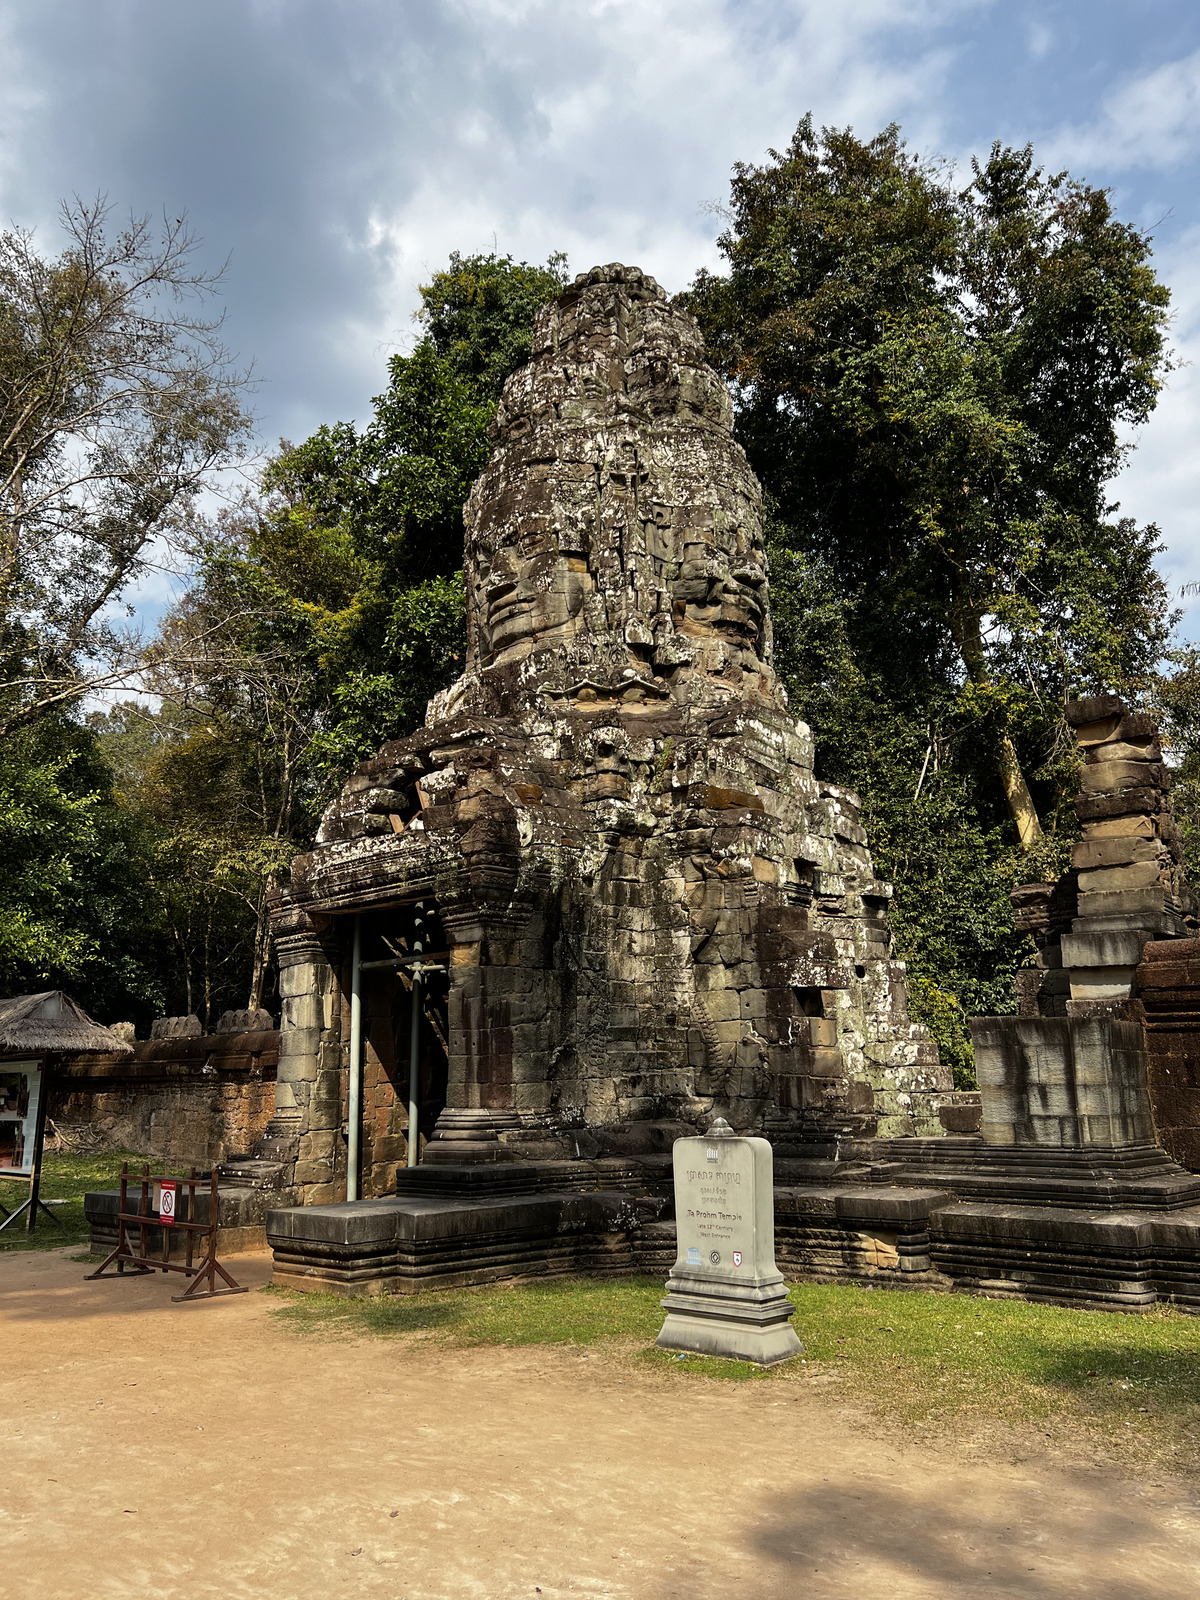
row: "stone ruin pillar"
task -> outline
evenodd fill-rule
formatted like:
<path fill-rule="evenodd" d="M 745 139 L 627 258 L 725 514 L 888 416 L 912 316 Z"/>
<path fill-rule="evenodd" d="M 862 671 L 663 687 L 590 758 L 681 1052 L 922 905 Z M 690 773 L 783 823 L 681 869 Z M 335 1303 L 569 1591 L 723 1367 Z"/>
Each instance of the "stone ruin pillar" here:
<path fill-rule="evenodd" d="M 1136 972 L 1147 944 L 1196 932 L 1196 904 L 1184 872 L 1182 840 L 1169 799 L 1170 779 L 1151 717 L 1129 712 L 1118 696 L 1106 695 L 1069 702 L 1065 714 L 1082 747 L 1081 783 L 1076 805 L 1083 835 L 1073 848 L 1072 867 L 1056 884 L 1022 885 L 1012 895 L 1018 929 L 1033 933 L 1038 946 L 1037 963 L 1018 974 L 1020 1017 L 975 1019 L 972 1024 L 983 1107 L 982 1135 L 991 1144 L 1106 1149 L 1145 1147 L 1155 1144 L 1143 1026 L 1130 1007 Z"/>
<path fill-rule="evenodd" d="M 345 1155 L 342 1137 L 340 1035 L 334 967 L 324 936 L 310 918 L 281 898 L 274 908 L 274 935 L 281 1004 L 280 1039 L 274 1113 L 256 1154 L 260 1159 L 280 1163 L 279 1186 L 302 1204 L 317 1204 L 340 1198 L 345 1179 Z"/>

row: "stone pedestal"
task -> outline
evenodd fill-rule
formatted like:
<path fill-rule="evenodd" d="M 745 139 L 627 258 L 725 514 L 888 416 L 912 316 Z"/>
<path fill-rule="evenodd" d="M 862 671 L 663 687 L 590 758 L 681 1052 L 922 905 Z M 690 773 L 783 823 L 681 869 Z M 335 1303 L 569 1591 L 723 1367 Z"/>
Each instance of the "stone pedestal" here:
<path fill-rule="evenodd" d="M 448 1107 L 439 1114 L 434 1133 L 424 1150 L 423 1163 L 429 1166 L 459 1166 L 483 1163 L 510 1162 L 519 1160 L 519 1152 L 501 1141 L 499 1135 L 520 1128 L 520 1119 L 514 1111 Z"/>
<path fill-rule="evenodd" d="M 994 1017 L 971 1019 L 983 1109 L 982 1134 L 988 1145 L 1114 1150 L 1155 1144 L 1147 1085 L 1147 1068 L 1142 1029 L 1136 1022 L 1103 1015 L 1091 1017 Z"/>
<path fill-rule="evenodd" d="M 767 1139 L 739 1137 L 719 1118 L 705 1137 L 678 1139 L 673 1150 L 678 1254 L 662 1305 L 668 1314 L 656 1343 L 663 1348 L 772 1365 L 801 1353 L 802 1347 L 790 1322 L 793 1310 L 774 1259 L 773 1153 Z"/>

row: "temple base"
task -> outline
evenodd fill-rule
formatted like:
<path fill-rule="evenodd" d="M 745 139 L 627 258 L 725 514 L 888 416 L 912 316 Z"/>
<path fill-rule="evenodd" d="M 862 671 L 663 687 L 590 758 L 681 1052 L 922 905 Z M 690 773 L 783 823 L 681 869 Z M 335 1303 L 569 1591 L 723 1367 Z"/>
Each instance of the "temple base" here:
<path fill-rule="evenodd" d="M 1200 1181 L 1153 1147 L 1106 1151 L 993 1148 L 976 1138 L 863 1141 L 853 1163 L 779 1162 L 774 1196 L 776 1264 L 785 1279 L 1020 1298 L 1097 1309 L 1141 1311 L 1163 1303 L 1200 1313 Z M 396 1194 L 385 1199 L 317 1206 L 272 1209 L 266 1216 L 266 1241 L 275 1252 L 275 1280 L 292 1288 L 352 1295 L 397 1293 L 561 1276 L 667 1275 L 677 1258 L 668 1157 L 647 1156 L 423 1167 L 399 1172 Z M 676 1348 L 714 1354 L 710 1322 L 686 1296 L 668 1307 Z M 783 1346 L 749 1342 L 739 1347 L 741 1360 L 781 1359 Z"/>
<path fill-rule="evenodd" d="M 650 1269 L 638 1248 L 639 1216 L 631 1190 L 640 1186 L 626 1163 L 612 1162 L 418 1168 L 399 1173 L 396 1196 L 383 1199 L 276 1210 L 268 1215 L 266 1235 L 275 1257 L 274 1281 L 289 1288 L 354 1296 L 402 1293 L 569 1275 L 622 1275 Z"/>

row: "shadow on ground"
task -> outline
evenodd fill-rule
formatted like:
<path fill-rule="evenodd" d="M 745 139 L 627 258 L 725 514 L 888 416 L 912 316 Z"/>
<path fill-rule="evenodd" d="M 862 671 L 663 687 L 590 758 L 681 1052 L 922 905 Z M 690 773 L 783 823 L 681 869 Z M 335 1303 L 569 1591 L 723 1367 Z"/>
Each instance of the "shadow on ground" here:
<path fill-rule="evenodd" d="M 840 1479 L 807 1491 L 778 1494 L 763 1508 L 768 1526 L 751 1537 L 747 1553 L 766 1558 L 797 1585 L 796 1594 L 813 1579 L 846 1580 L 861 1572 L 869 1595 L 963 1596 L 1001 1594 L 1043 1600 L 1161 1600 L 1176 1593 L 1185 1549 L 1164 1537 L 1164 1507 L 1145 1504 L 1130 1485 L 1118 1503 L 1112 1499 L 1113 1482 L 1081 1474 L 1061 1474 L 1054 1495 L 1016 1479 L 1009 1502 L 999 1509 L 973 1493 L 969 1470 L 965 1468 L 957 1501 L 930 1509 L 927 1484 L 907 1491 Z M 1193 1550 L 1199 1517 L 1189 1516 L 1187 1549 Z"/>

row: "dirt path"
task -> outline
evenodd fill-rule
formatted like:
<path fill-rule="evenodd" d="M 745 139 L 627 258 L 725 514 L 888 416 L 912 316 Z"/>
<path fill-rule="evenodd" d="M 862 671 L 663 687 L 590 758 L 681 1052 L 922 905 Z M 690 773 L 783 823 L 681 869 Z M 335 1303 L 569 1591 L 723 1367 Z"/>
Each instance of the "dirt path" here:
<path fill-rule="evenodd" d="M 272 1300 L 256 1293 L 200 1307 L 174 1308 L 164 1279 L 86 1285 L 84 1266 L 57 1252 L 0 1259 L 0 1591 L 28 1600 L 214 1596 L 306 1600 L 375 1595 L 391 1600 L 587 1596 L 626 1600 L 803 1600 L 995 1596 L 1104 1600 L 1173 1600 L 1196 1592 L 1200 1539 L 1200 1485 L 1137 1483 L 1046 1463 L 971 1462 L 922 1444 L 881 1441 L 862 1420 L 806 1387 L 695 1383 L 689 1390 L 616 1357 L 559 1348 L 455 1351 L 406 1341 L 302 1341 L 272 1318 Z M 233 1267 L 243 1281 L 265 1282 L 269 1259 L 243 1256 Z"/>

